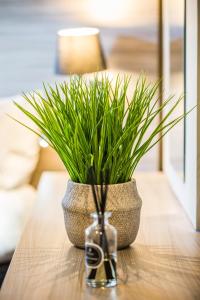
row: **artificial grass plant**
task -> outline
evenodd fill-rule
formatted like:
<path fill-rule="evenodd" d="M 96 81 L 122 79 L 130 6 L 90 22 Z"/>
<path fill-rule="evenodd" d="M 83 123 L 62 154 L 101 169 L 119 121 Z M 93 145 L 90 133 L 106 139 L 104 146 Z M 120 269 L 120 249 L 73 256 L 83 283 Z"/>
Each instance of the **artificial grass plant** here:
<path fill-rule="evenodd" d="M 120 183 L 130 181 L 137 166 L 141 159 L 151 148 L 155 146 L 162 137 L 179 122 L 183 119 L 185 115 L 181 115 L 173 119 L 170 117 L 177 108 L 183 97 L 176 99 L 169 97 L 160 105 L 158 94 L 159 88 L 159 82 L 153 83 L 149 83 L 145 77 L 141 76 L 138 80 L 131 94 L 131 96 L 128 100 L 127 93 L 130 83 L 130 77 L 124 76 L 122 80 L 119 75 L 114 83 L 106 75 L 100 78 L 96 77 L 89 82 L 82 77 L 71 77 L 69 83 L 65 82 L 57 84 L 53 87 L 49 85 L 44 85 L 44 93 L 36 92 L 23 95 L 24 99 L 31 105 L 34 112 L 30 112 L 21 105 L 15 102 L 15 105 L 33 121 L 38 127 L 38 132 L 23 124 L 39 136 L 43 136 L 51 147 L 57 152 L 64 164 L 72 180 L 81 183 L 88 183 L 88 173 L 92 166 L 94 172 L 97 184 L 101 183 L 102 174 L 109 174 L 108 184 Z M 160 112 L 166 111 L 166 107 L 170 107 L 160 122 L 154 122 Z"/>

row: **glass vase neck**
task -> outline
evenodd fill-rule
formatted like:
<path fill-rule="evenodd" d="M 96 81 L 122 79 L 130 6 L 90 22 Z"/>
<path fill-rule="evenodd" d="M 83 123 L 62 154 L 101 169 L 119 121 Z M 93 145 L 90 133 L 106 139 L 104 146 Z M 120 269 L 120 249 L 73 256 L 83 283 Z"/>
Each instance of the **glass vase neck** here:
<path fill-rule="evenodd" d="M 99 223 L 104 222 L 102 221 L 107 222 L 108 222 L 109 216 L 110 218 L 112 214 L 111 212 L 107 212 L 107 210 L 104 214 L 100 213 L 98 214 L 97 212 L 93 212 L 91 215 L 94 221 L 97 221 Z"/>

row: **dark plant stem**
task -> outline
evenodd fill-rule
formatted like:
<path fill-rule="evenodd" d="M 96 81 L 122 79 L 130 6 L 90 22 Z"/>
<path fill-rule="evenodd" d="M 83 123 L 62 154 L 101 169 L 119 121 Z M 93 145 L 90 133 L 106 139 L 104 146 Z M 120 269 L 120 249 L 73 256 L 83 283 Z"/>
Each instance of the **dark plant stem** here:
<path fill-rule="evenodd" d="M 101 177 L 100 175 L 101 180 L 100 191 L 100 196 L 99 198 L 98 191 L 98 187 L 96 184 L 96 182 L 93 168 L 91 167 L 89 174 L 89 176 L 92 188 L 93 197 L 98 217 L 98 223 L 101 228 L 101 233 L 99 243 L 103 250 L 104 254 L 104 258 L 106 258 L 106 260 L 104 260 L 104 266 L 107 280 L 111 280 L 115 278 L 116 276 L 116 264 L 114 259 L 110 258 L 109 247 L 106 233 L 105 228 L 105 218 L 104 214 L 106 209 L 107 194 L 108 188 L 108 180 L 109 178 L 108 173 L 106 177 L 107 178 L 103 178 L 103 174 L 101 171 Z M 95 279 L 97 273 L 97 269 L 92 269 L 88 277 L 88 279 Z M 105 184 L 102 183 L 105 181 Z"/>

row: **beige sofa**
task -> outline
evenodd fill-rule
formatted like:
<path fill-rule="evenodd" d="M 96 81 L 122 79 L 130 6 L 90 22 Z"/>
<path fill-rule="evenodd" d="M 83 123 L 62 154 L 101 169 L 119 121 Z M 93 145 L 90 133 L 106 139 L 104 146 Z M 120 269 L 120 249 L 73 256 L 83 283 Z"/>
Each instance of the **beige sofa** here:
<path fill-rule="evenodd" d="M 29 122 L 23 114 L 16 109 L 10 99 L 0 99 L 0 264 L 10 261 L 16 246 L 23 230 L 25 224 L 31 212 L 37 196 L 37 186 L 41 175 L 43 171 L 50 170 L 54 171 L 59 170 L 64 170 L 64 167 L 54 150 L 49 147 L 45 148 L 41 148 L 39 144 L 39 138 L 31 132 L 11 119 L 6 115 L 7 113 L 16 118 L 22 122 Z M 17 101 L 21 101 L 21 97 L 16 96 L 11 98 Z"/>

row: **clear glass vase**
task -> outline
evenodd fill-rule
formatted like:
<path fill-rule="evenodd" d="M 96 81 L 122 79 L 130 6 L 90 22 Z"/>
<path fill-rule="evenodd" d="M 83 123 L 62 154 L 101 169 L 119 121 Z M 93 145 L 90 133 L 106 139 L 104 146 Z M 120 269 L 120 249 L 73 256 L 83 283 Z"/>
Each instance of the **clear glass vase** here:
<path fill-rule="evenodd" d="M 104 215 L 93 213 L 92 216 L 94 220 L 92 224 L 85 231 L 85 254 L 86 276 L 86 281 L 89 286 L 96 287 L 111 287 L 117 285 L 117 275 L 116 271 L 117 255 L 117 231 L 113 226 L 109 224 L 108 219 L 112 214 L 109 212 L 105 212 Z"/>

